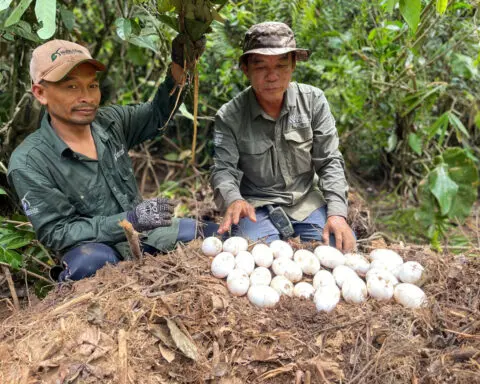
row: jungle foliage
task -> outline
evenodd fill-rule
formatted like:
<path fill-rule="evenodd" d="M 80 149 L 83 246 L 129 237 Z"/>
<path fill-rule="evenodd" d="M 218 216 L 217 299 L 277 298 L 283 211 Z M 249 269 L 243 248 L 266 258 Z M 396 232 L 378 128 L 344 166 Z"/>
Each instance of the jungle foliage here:
<path fill-rule="evenodd" d="M 389 216 L 383 216 L 383 224 L 396 229 L 398 237 L 429 240 L 437 249 L 451 239 L 451 228 L 467 218 L 477 197 L 480 150 L 480 77 L 478 67 L 480 60 L 480 46 L 477 2 L 473 0 L 377 0 L 371 1 L 329 0 L 267 0 L 245 1 L 231 0 L 221 9 L 224 2 L 208 1 L 209 6 L 219 5 L 208 17 L 212 27 L 207 30 L 207 49 L 199 63 L 199 147 L 195 149 L 197 162 L 190 167 L 191 150 L 193 97 L 189 95 L 179 115 L 166 131 L 166 138 L 154 141 L 149 147 L 159 159 L 157 163 L 139 162 L 143 167 L 166 166 L 164 181 L 157 181 L 157 190 L 170 195 L 191 195 L 191 189 L 200 188 L 196 174 L 207 171 L 211 161 L 212 119 L 217 109 L 248 85 L 238 66 L 243 36 L 252 24 L 268 20 L 284 21 L 296 32 L 297 46 L 311 48 L 312 54 L 310 60 L 297 66 L 294 80 L 314 85 L 324 90 L 336 119 L 350 180 L 364 190 L 383 191 L 382 196 L 375 195 L 379 211 L 386 206 L 381 200 L 388 201 Z M 0 122 L 3 126 L 14 114 L 15 106 L 29 86 L 28 64 L 30 50 L 41 42 L 52 37 L 68 39 L 88 44 L 93 56 L 107 64 L 103 89 L 107 102 L 124 104 L 151 100 L 168 67 L 170 42 L 179 29 L 177 14 L 182 13 L 184 1 L 154 0 L 105 0 L 100 2 L 89 0 L 0 0 Z M 13 206 L 14 197 L 6 183 L 2 183 L 4 194 L 2 204 Z M 10 243 L 0 237 L 0 260 L 7 260 L 1 253 Z M 207 2 L 191 0 L 198 6 Z M 189 180 L 188 186 L 178 179 Z M 7 158 L 0 165 L 5 169 Z"/>

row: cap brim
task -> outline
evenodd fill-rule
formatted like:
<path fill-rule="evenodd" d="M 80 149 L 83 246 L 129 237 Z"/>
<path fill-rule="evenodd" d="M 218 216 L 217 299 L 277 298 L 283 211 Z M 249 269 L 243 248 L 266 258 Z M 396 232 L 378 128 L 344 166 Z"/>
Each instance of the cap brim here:
<path fill-rule="evenodd" d="M 92 65 L 99 71 L 105 71 L 106 68 L 104 64 L 94 59 L 86 59 L 82 60 L 76 61 L 71 61 L 65 62 L 60 65 L 52 70 L 47 74 L 40 79 L 39 81 L 43 80 L 51 82 L 56 82 L 60 81 L 66 77 L 71 71 L 79 65 L 84 63 L 88 63 Z"/>
<path fill-rule="evenodd" d="M 247 51 L 243 53 L 239 60 L 241 64 L 244 57 L 250 54 L 273 55 L 279 55 L 291 52 L 295 52 L 295 56 L 297 61 L 307 61 L 310 55 L 310 51 L 306 49 L 298 48 L 257 48 L 259 49 L 254 49 Z"/>

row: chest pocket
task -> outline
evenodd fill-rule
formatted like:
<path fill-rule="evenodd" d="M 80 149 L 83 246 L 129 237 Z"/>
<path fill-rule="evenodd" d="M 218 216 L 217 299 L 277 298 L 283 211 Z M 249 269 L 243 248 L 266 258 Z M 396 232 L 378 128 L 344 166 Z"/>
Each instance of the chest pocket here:
<path fill-rule="evenodd" d="M 274 152 L 273 141 L 264 139 L 265 140 L 247 141 L 239 142 L 239 152 L 240 156 L 239 161 L 239 168 L 244 173 L 244 177 L 246 178 L 255 185 L 262 187 L 270 186 L 274 183 L 275 165 L 276 158 Z"/>
<path fill-rule="evenodd" d="M 284 136 L 288 149 L 285 154 L 289 159 L 288 163 L 291 168 L 292 175 L 297 175 L 308 172 L 312 170 L 312 160 L 311 153 L 313 142 L 313 132 L 310 126 L 306 128 L 294 129 L 284 132 Z"/>

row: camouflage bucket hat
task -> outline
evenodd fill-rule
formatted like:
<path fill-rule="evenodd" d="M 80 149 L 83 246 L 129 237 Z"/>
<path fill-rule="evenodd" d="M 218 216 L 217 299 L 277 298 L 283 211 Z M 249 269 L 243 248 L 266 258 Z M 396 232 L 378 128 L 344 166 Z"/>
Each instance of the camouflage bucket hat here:
<path fill-rule="evenodd" d="M 266 22 L 254 25 L 246 32 L 243 47 L 243 53 L 240 59 L 240 64 L 245 56 L 249 54 L 278 55 L 290 52 L 295 52 L 296 60 L 303 61 L 307 61 L 310 54 L 309 50 L 296 47 L 295 37 L 293 32 L 289 26 L 283 23 L 277 22 Z"/>

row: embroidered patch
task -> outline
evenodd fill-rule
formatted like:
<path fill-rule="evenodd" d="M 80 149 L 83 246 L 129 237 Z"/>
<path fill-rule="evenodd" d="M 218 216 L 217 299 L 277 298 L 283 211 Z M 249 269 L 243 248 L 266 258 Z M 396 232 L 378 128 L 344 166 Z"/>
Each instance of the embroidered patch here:
<path fill-rule="evenodd" d="M 125 153 L 125 152 L 124 148 L 123 143 L 121 147 L 117 152 L 114 153 L 114 157 L 115 161 L 117 161 L 119 157 L 123 156 Z"/>
<path fill-rule="evenodd" d="M 308 115 L 309 114 L 296 114 L 294 113 L 290 115 L 288 120 L 290 125 L 292 125 L 296 127 L 306 127 L 310 125 L 310 119 Z"/>
<path fill-rule="evenodd" d="M 31 206 L 30 202 L 26 198 L 29 192 L 28 191 L 22 199 L 21 198 L 21 203 L 25 213 L 28 217 L 33 216 L 39 213 L 39 209 L 36 207 L 31 207 Z"/>
<path fill-rule="evenodd" d="M 218 131 L 214 131 L 214 144 L 215 146 L 219 146 L 223 141 L 223 137 L 224 137 L 223 133 Z"/>

